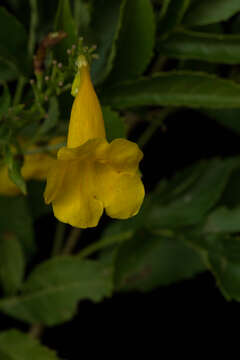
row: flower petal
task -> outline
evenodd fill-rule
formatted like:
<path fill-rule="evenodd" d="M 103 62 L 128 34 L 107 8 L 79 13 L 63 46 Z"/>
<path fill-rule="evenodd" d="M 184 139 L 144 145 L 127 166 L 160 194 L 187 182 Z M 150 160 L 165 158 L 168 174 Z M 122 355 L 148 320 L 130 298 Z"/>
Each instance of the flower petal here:
<path fill-rule="evenodd" d="M 83 228 L 96 227 L 103 212 L 103 206 L 102 202 L 98 200 L 95 191 L 95 184 L 93 163 L 86 161 L 69 161 L 69 162 L 65 170 L 65 174 L 62 181 L 61 186 L 52 202 L 54 214 L 60 221 L 64 222 L 76 227 Z M 66 163 L 66 160 L 61 162 Z"/>
<path fill-rule="evenodd" d="M 125 139 L 114 139 L 109 145 L 106 156 L 108 161 L 111 165 L 113 167 L 120 171 L 136 171 L 137 167 L 143 156 L 143 152 L 139 149 L 138 145 L 133 142 L 129 141 Z"/>
<path fill-rule="evenodd" d="M 59 150 L 58 155 L 58 159 L 63 160 L 82 160 L 87 159 L 90 161 L 95 161 L 97 157 L 98 158 L 101 159 L 103 153 L 105 154 L 106 150 L 109 146 L 109 145 L 105 139 L 97 138 L 89 140 L 81 146 L 74 148 L 63 147 Z"/>
<path fill-rule="evenodd" d="M 48 172 L 46 188 L 45 187 L 44 198 L 46 204 L 50 204 L 56 197 L 61 191 L 63 181 L 66 173 L 68 169 L 68 164 L 66 161 L 54 160 L 54 162 Z"/>
<path fill-rule="evenodd" d="M 141 179 L 137 172 L 133 173 L 120 173 L 113 169 L 109 165 L 101 164 L 97 165 L 96 175 L 97 183 L 96 181 L 97 194 L 98 198 L 102 200 L 106 212 L 110 217 L 120 219 L 126 219 L 133 216 L 137 214 L 140 208 L 144 198 L 145 192 Z"/>

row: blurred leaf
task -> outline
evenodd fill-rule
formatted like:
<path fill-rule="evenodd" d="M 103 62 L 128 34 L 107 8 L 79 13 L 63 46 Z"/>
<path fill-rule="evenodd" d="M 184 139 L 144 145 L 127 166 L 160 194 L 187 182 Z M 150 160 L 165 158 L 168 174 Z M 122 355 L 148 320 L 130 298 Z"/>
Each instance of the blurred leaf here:
<path fill-rule="evenodd" d="M 162 13 L 160 17 L 159 28 L 159 32 L 161 37 L 165 37 L 172 31 L 176 28 L 176 26 L 180 24 L 190 4 L 190 0 L 172 0 L 170 1 L 166 1 L 167 5 L 163 6 L 163 8 Z"/>
<path fill-rule="evenodd" d="M 222 233 L 213 233 L 205 234 L 201 228 L 197 227 L 189 232 L 185 232 L 181 237 L 186 241 L 201 252 L 205 259 L 206 264 L 208 264 L 209 269 L 215 277 L 218 285 L 224 296 L 229 300 L 234 299 L 240 302 L 240 237 L 234 236 L 235 237 Z"/>
<path fill-rule="evenodd" d="M 67 33 L 67 37 L 54 47 L 54 51 L 56 55 L 58 60 L 65 61 L 66 63 L 67 57 L 67 49 L 71 48 L 73 44 L 76 44 L 77 40 L 77 30 L 75 22 L 72 16 L 72 14 L 69 0 L 59 0 L 54 26 L 55 31 L 59 31 L 61 30 L 66 32 Z"/>
<path fill-rule="evenodd" d="M 0 58 L 2 58 L 10 63 L 14 64 L 15 66 L 21 73 L 25 74 L 29 73 L 30 67 L 30 60 L 27 55 L 27 34 L 24 28 L 20 22 L 4 8 L 0 6 L 0 20 L 1 28 L 3 29 L 0 33 Z"/>
<path fill-rule="evenodd" d="M 43 123 L 39 128 L 38 133 L 39 131 L 39 135 L 45 134 L 51 130 L 57 125 L 59 116 L 59 108 L 58 101 L 56 97 L 52 97 L 49 102 L 49 107 L 47 116 Z"/>
<path fill-rule="evenodd" d="M 163 188 L 163 190 L 155 193 L 151 200 L 151 206 L 145 215 L 145 220 L 146 224 L 149 229 L 158 228 L 174 228 L 193 225 L 199 223 L 210 209 L 215 205 L 221 196 L 234 169 L 240 166 L 240 158 L 231 158 L 223 160 L 217 159 L 212 159 L 206 162 L 201 162 L 199 165 L 199 172 L 198 178 L 194 181 L 189 183 L 188 177 L 181 182 L 177 188 L 182 189 L 178 194 L 172 185 L 173 192 L 169 191 L 170 182 L 167 188 Z M 187 187 L 183 186 L 187 181 Z"/>
<path fill-rule="evenodd" d="M 239 0 L 210 0 L 212 1 L 206 0 L 201 0 L 193 2 L 185 16 L 183 22 L 189 26 L 198 25 L 202 25 L 214 23 L 227 20 L 240 10 L 240 4 Z"/>
<path fill-rule="evenodd" d="M 57 360 L 58 358 L 55 353 L 55 352 L 47 348 L 31 338 L 28 334 L 24 334 L 17 330 L 8 330 L 0 333 L 0 346 L 1 360 L 45 360 Z"/>
<path fill-rule="evenodd" d="M 191 59 L 192 60 L 185 60 L 183 59 L 179 61 L 177 69 L 181 71 L 185 71 L 202 72 L 210 74 L 218 75 L 219 73 L 219 69 L 221 65 L 219 64 L 207 62 L 204 61 Z"/>
<path fill-rule="evenodd" d="M 31 214 L 33 218 L 33 219 L 37 219 L 43 215 L 45 215 L 51 212 L 53 208 L 49 205 L 45 204 L 43 195 L 46 184 L 45 182 L 41 181 L 36 181 L 32 180 L 28 182 L 27 186 L 28 190 L 28 194 L 27 198 Z"/>
<path fill-rule="evenodd" d="M 4 85 L 4 89 L 2 94 L 0 98 L 0 120 L 7 113 L 10 106 L 11 100 L 11 98 L 9 90 L 7 86 L 8 85 Z"/>
<path fill-rule="evenodd" d="M 240 134 L 240 109 L 201 109 L 200 112 L 215 120 L 222 125 Z"/>
<path fill-rule="evenodd" d="M 219 254 L 214 251 L 210 251 L 208 255 L 208 261 L 213 273 L 216 278 L 218 286 L 227 300 L 235 300 L 240 301 L 240 258 L 237 262 L 230 259 L 224 254 Z M 240 239 L 232 240 L 236 243 L 233 249 L 233 253 L 239 256 L 240 252 Z"/>
<path fill-rule="evenodd" d="M 109 142 L 110 142 L 116 138 L 124 138 L 126 137 L 125 132 L 125 127 L 122 119 L 117 112 L 113 111 L 110 107 L 102 107 L 103 115 L 106 131 L 107 138 Z"/>
<path fill-rule="evenodd" d="M 117 51 L 112 71 L 108 79 L 109 83 L 118 82 L 131 78 L 134 78 L 143 73 L 149 63 L 153 53 L 155 33 L 155 22 L 153 10 L 150 0 L 127 0 L 124 9 L 122 21 L 122 25 L 116 47 Z"/>
<path fill-rule="evenodd" d="M 28 193 L 27 192 L 26 183 L 21 173 L 21 169 L 23 162 L 23 158 L 20 156 L 13 154 L 9 146 L 6 146 L 5 157 L 6 163 L 8 167 L 8 173 L 9 177 L 14 183 L 21 191 L 24 194 Z"/>
<path fill-rule="evenodd" d="M 162 0 L 161 8 L 159 16 L 160 20 L 165 16 L 170 4 L 171 0 Z"/>
<path fill-rule="evenodd" d="M 30 215 L 29 210 L 27 204 L 26 198 L 22 196 L 14 197 L 10 197 L 0 196 L 0 233 L 11 233 L 15 234 L 18 239 L 23 247 L 26 257 L 28 257 L 34 253 L 35 249 L 34 237 L 32 219 Z"/>
<path fill-rule="evenodd" d="M 240 32 L 240 13 L 232 19 L 230 25 L 230 32 L 234 34 L 239 34 Z"/>
<path fill-rule="evenodd" d="M 224 34 L 224 27 L 222 23 L 215 23 L 211 24 L 195 26 L 193 27 L 192 31 L 196 32 L 212 34 Z M 178 30 L 181 31 L 180 27 Z M 190 29 L 189 31 L 191 31 Z M 182 29 L 183 31 L 183 28 Z M 187 29 L 186 30 L 187 32 Z"/>
<path fill-rule="evenodd" d="M 219 207 L 208 216 L 203 227 L 203 231 L 205 232 L 216 233 L 233 233 L 240 232 L 240 207 L 232 208 L 234 209 L 229 209 L 225 207 Z"/>
<path fill-rule="evenodd" d="M 157 287 L 171 284 L 181 280 L 190 278 L 206 269 L 199 255 L 194 250 L 187 246 L 179 240 L 150 234 L 144 233 L 136 233 L 132 239 L 125 242 L 119 247 L 115 261 L 116 270 L 115 271 L 115 281 L 117 290 L 134 290 L 149 291 Z"/>
<path fill-rule="evenodd" d="M 160 73 L 150 78 L 144 78 L 127 82 L 108 88 L 102 92 L 102 102 L 106 105 L 110 105 L 116 109 L 124 109 L 139 106 L 155 105 L 168 106 L 186 106 L 198 108 L 200 107 L 213 108 L 240 108 L 240 85 L 230 80 L 223 79 L 210 74 L 184 71 L 170 71 L 172 72 Z"/>
<path fill-rule="evenodd" d="M 61 323 L 70 319 L 74 314 L 78 301 L 85 299 L 89 299 L 95 302 L 101 301 L 105 297 L 111 295 L 112 289 L 112 266 L 100 263 L 96 261 L 83 260 L 68 256 L 60 256 L 45 262 L 36 267 L 23 287 L 21 296 L 3 299 L 0 303 L 0 309 L 5 313 L 16 318 L 29 323 L 42 323 L 51 326 Z"/>
<path fill-rule="evenodd" d="M 0 285 L 6 295 L 14 295 L 18 291 L 21 286 L 24 274 L 25 263 L 24 258 L 23 251 L 18 239 L 13 233 L 9 232 L 1 235 L 0 240 Z"/>
<path fill-rule="evenodd" d="M 91 5 L 83 0 L 74 0 L 74 12 L 73 10 L 74 19 L 79 33 L 79 30 L 81 34 L 87 29 L 90 23 L 91 17 Z"/>
<path fill-rule="evenodd" d="M 97 52 L 99 56 L 98 60 L 93 62 L 91 69 L 93 80 L 96 84 L 103 82 L 106 78 L 110 72 L 112 68 L 114 59 L 116 55 L 116 43 L 122 23 L 122 16 L 123 10 L 126 0 L 95 0 L 93 8 L 92 17 L 92 26 L 94 33 L 96 37 L 97 48 Z"/>
<path fill-rule="evenodd" d="M 194 59 L 203 60 L 208 62 L 230 64 L 240 64 L 240 50 L 239 45 L 240 39 L 240 35 L 223 35 L 202 33 L 184 30 L 178 30 L 180 31 L 173 33 L 167 40 L 158 42 L 158 50 L 161 55 L 181 59 Z"/>
<path fill-rule="evenodd" d="M 232 174 L 224 191 L 218 203 L 219 206 L 225 206 L 229 208 L 233 208 L 238 206 L 240 203 L 240 189 L 239 185 L 240 181 L 240 169 L 236 169 Z"/>
<path fill-rule="evenodd" d="M 18 76 L 18 74 L 15 67 L 10 64 L 12 63 L 9 63 L 0 58 L 0 83 L 4 82 L 5 81 L 10 81 L 15 80 Z"/>

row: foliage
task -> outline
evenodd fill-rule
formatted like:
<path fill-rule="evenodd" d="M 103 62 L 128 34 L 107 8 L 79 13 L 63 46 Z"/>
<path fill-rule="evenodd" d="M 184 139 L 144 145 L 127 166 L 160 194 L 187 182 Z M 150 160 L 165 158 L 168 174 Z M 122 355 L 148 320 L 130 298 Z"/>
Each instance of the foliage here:
<path fill-rule="evenodd" d="M 80 250 L 75 246 L 81 231 L 55 223 L 51 208 L 43 203 L 44 183 L 36 180 L 26 181 L 21 171 L 27 155 L 40 152 L 53 157 L 60 146 L 65 142 L 72 103 L 71 87 L 77 69 L 76 61 L 80 52 L 87 54 L 92 58 L 91 69 L 92 78 L 102 105 L 108 141 L 134 135 L 143 151 L 157 129 L 167 129 L 167 117 L 171 115 L 180 122 L 182 107 L 191 109 L 209 124 L 215 121 L 225 129 L 240 134 L 240 0 L 71 0 L 54 0 L 48 7 L 44 1 L 32 0 L 28 2 L 28 16 L 21 12 L 17 1 L 6 0 L 0 8 L 0 189 L 2 170 L 7 169 L 8 175 L 18 192 L 15 196 L 0 194 L 0 311 L 6 315 L 34 327 L 59 325 L 74 318 L 81 300 L 100 302 L 116 293 L 133 291 L 146 292 L 184 280 L 206 271 L 212 274 L 220 291 L 226 299 L 240 301 L 240 153 L 230 157 L 202 159 L 166 178 L 158 178 L 153 190 L 148 192 L 142 208 L 135 217 L 125 220 L 109 221 L 102 225 L 100 233 Z M 59 359 L 57 355 L 24 333 L 7 327 L 0 334 L 0 359 Z M 47 218 L 56 231 L 50 245 L 52 249 L 39 264 L 39 236 L 43 240 L 48 232 L 47 226 L 42 226 L 40 236 L 35 225 Z M 137 128 L 144 121 L 146 127 L 140 137 Z M 57 137 L 62 139 L 60 145 L 50 142 Z M 155 158 L 154 166 L 162 167 Z"/>

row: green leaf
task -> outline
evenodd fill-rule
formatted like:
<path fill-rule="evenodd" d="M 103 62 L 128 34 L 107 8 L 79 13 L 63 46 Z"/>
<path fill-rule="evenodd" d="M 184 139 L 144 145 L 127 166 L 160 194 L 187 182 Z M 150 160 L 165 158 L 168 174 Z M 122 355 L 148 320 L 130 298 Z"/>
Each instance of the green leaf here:
<path fill-rule="evenodd" d="M 0 58 L 7 61 L 15 66 L 18 71 L 24 74 L 28 74 L 30 67 L 30 60 L 27 55 L 27 43 L 28 41 L 27 34 L 24 28 L 21 23 L 3 7 L 0 7 L 0 20 L 1 28 L 3 29 L 0 33 Z"/>
<path fill-rule="evenodd" d="M 182 19 L 188 8 L 191 0 L 170 0 L 172 1 L 167 1 L 167 5 L 163 6 L 163 8 L 160 17 L 159 28 L 159 32 L 161 37 L 165 37 L 172 31 L 181 23 Z"/>
<path fill-rule="evenodd" d="M 49 102 L 49 107 L 47 116 L 45 120 L 38 130 L 39 132 L 39 136 L 40 134 L 42 135 L 47 133 L 51 130 L 57 125 L 59 117 L 59 108 L 58 101 L 56 97 L 52 97 Z"/>
<path fill-rule="evenodd" d="M 223 233 L 212 233 L 206 234 L 199 227 L 187 233 L 187 231 L 182 237 L 186 241 L 201 252 L 209 269 L 213 274 L 222 293 L 229 300 L 234 299 L 240 302 L 240 238 L 236 236 L 230 236 Z"/>
<path fill-rule="evenodd" d="M 240 134 L 240 109 L 202 109 L 199 111 L 210 118 L 215 120 L 222 125 Z"/>
<path fill-rule="evenodd" d="M 21 332 L 17 330 L 8 330 L 0 333 L 0 346 L 1 360 L 45 360 L 57 360 L 58 358 L 55 353 L 55 352 L 41 345 L 38 341 L 34 340 L 28 335 Z"/>
<path fill-rule="evenodd" d="M 223 254 L 221 255 L 217 254 L 214 252 L 210 252 L 208 256 L 208 261 L 213 273 L 216 278 L 218 286 L 227 300 L 235 300 L 240 301 L 240 265 L 239 261 L 232 261 Z M 240 251 L 240 239 L 235 239 L 234 242 L 236 243 L 233 249 L 233 251 L 239 255 Z"/>
<path fill-rule="evenodd" d="M 9 81 L 16 80 L 18 76 L 18 74 L 15 67 L 10 64 L 12 63 L 9 63 L 0 58 L 0 83 L 7 81 L 7 82 Z"/>
<path fill-rule="evenodd" d="M 240 5 L 239 0 L 210 0 L 212 1 L 206 0 L 200 0 L 192 3 L 192 4 L 185 16 L 183 22 L 190 26 L 200 25 L 204 25 L 218 22 L 227 20 L 239 11 L 240 11 Z"/>
<path fill-rule="evenodd" d="M 8 88 L 7 85 L 4 85 L 4 89 L 1 97 L 0 98 L 0 119 L 5 116 L 8 111 L 9 107 L 10 107 L 11 99 L 10 93 Z"/>
<path fill-rule="evenodd" d="M 134 290 L 149 291 L 159 286 L 164 286 L 192 277 L 198 273 L 204 271 L 206 268 L 198 254 L 192 249 L 177 239 L 163 237 L 146 233 L 140 234 L 136 233 L 132 239 L 125 242 L 119 247 L 115 261 L 115 282 L 117 290 Z"/>
<path fill-rule="evenodd" d="M 0 196 L 0 232 L 3 236 L 4 233 L 13 233 L 17 237 L 21 244 L 23 248 L 27 259 L 35 252 L 35 248 L 33 226 L 32 219 L 30 215 L 26 200 L 23 196 L 13 197 L 6 197 Z"/>
<path fill-rule="evenodd" d="M 8 167 L 8 173 L 9 177 L 13 182 L 21 191 L 24 194 L 28 193 L 27 192 L 26 183 L 21 173 L 21 169 L 23 162 L 23 158 L 20 156 L 15 156 L 12 152 L 9 146 L 6 146 L 5 157 L 6 163 Z"/>
<path fill-rule="evenodd" d="M 240 207 L 232 208 L 234 209 L 229 209 L 225 207 L 219 207 L 208 216 L 203 227 L 203 231 L 209 233 L 228 233 L 226 234 L 240 232 Z"/>
<path fill-rule="evenodd" d="M 59 0 L 54 26 L 55 31 L 59 31 L 61 30 L 66 32 L 67 33 L 67 37 L 54 47 L 54 52 L 56 55 L 57 59 L 66 62 L 67 58 L 67 49 L 71 48 L 73 44 L 76 44 L 77 40 L 77 30 L 76 25 L 72 16 L 71 8 L 69 0 Z"/>
<path fill-rule="evenodd" d="M 120 84 L 109 88 L 103 91 L 101 99 L 104 105 L 109 105 L 116 109 L 124 109 L 139 106 L 147 106 L 151 105 L 164 106 L 185 106 L 199 108 L 203 107 L 208 108 L 240 108 L 240 85 L 230 80 L 223 79 L 213 75 L 202 73 L 182 71 L 170 71 L 172 72 L 160 73 L 150 78 L 144 78 Z"/>
<path fill-rule="evenodd" d="M 101 301 L 105 297 L 111 295 L 112 289 L 112 265 L 108 264 L 102 264 L 96 261 L 84 260 L 68 256 L 57 257 L 39 265 L 32 273 L 23 287 L 21 296 L 3 299 L 0 303 L 0 309 L 5 313 L 16 318 L 29 323 L 42 323 L 51 326 L 61 323 L 70 319 L 74 314 L 78 301 L 85 299 L 89 299 L 95 302 Z"/>
<path fill-rule="evenodd" d="M 240 37 L 239 35 L 227 35 L 204 33 L 184 30 L 180 30 L 174 33 L 164 41 L 160 41 L 158 44 L 158 50 L 160 54 L 169 57 L 180 59 L 194 59 L 201 60 L 213 63 L 236 64 L 240 64 L 240 51 L 239 47 Z"/>
<path fill-rule="evenodd" d="M 6 295 L 14 295 L 19 289 L 22 283 L 23 278 L 24 274 L 25 264 L 22 246 L 19 241 L 15 235 L 9 232 L 1 236 L 0 241 L 0 285 Z"/>
<path fill-rule="evenodd" d="M 193 225 L 199 223 L 210 209 L 216 204 L 225 189 L 231 174 L 240 164 L 240 158 L 230 158 L 225 160 L 213 159 L 206 162 L 202 162 L 197 166 L 193 168 L 193 172 L 197 175 L 197 179 L 190 175 L 190 182 L 188 176 L 184 179 L 176 186 L 176 178 L 170 181 L 169 185 L 161 190 L 154 193 L 151 200 L 151 207 L 146 210 L 145 219 L 146 224 L 149 229 L 166 228 L 174 228 Z"/>
<path fill-rule="evenodd" d="M 170 4 L 171 0 L 162 0 L 161 10 L 160 11 L 159 18 L 161 21 L 166 14 Z"/>
<path fill-rule="evenodd" d="M 110 107 L 104 107 L 102 108 L 106 132 L 108 141 L 110 142 L 116 138 L 124 138 L 126 137 L 125 132 L 125 127 L 122 119 L 117 112 L 113 111 Z"/>
<path fill-rule="evenodd" d="M 91 17 L 91 6 L 89 3 L 85 3 L 84 0 L 75 0 L 74 3 L 74 8 L 73 13 L 75 22 L 78 30 L 80 30 L 81 35 L 88 27 L 90 23 Z"/>
<path fill-rule="evenodd" d="M 96 61 L 94 61 L 91 68 L 92 76 L 94 83 L 98 84 L 104 81 L 107 77 L 112 69 L 114 59 L 116 55 L 116 43 L 122 23 L 122 19 L 123 9 L 125 5 L 126 0 L 96 0 L 94 3 L 92 17 L 92 26 L 94 33 L 95 37 L 96 35 L 97 52 L 100 58 Z"/>
<path fill-rule="evenodd" d="M 231 209 L 236 207 L 239 206 L 240 202 L 240 189 L 239 185 L 240 181 L 240 169 L 236 169 L 232 174 L 229 180 L 226 188 L 222 195 L 220 200 L 218 204 L 220 206 L 226 206 L 226 207 Z"/>
<path fill-rule="evenodd" d="M 149 63 L 153 53 L 154 44 L 155 26 L 154 15 L 152 6 L 150 0 L 127 0 L 124 9 L 122 21 L 122 25 L 117 43 L 117 51 L 113 68 L 108 80 L 110 83 L 122 81 L 130 78 L 134 78 L 143 73 Z"/>

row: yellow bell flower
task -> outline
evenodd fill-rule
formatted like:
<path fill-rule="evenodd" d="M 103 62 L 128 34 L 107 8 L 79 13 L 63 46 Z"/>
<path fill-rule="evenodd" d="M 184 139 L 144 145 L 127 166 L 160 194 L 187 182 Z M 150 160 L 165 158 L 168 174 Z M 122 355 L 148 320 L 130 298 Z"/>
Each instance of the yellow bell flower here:
<path fill-rule="evenodd" d="M 79 228 L 96 227 L 104 209 L 111 218 L 125 219 L 137 214 L 143 201 L 145 193 L 138 169 L 138 165 L 143 156 L 141 151 L 136 144 L 124 139 L 115 139 L 111 143 L 107 142 L 101 107 L 91 81 L 89 67 L 86 61 L 82 61 L 79 71 L 80 79 L 76 82 L 79 86 L 72 108 L 68 134 L 67 145 L 58 151 L 58 158 L 49 171 L 44 197 L 47 204 L 52 203 L 54 214 L 56 218 L 63 222 Z"/>
<path fill-rule="evenodd" d="M 28 150 L 29 154 L 25 155 L 24 158 L 23 166 L 21 170 L 21 174 L 25 180 L 33 179 L 36 180 L 45 180 L 49 169 L 55 161 L 53 154 L 51 155 L 40 151 L 38 146 L 32 145 Z M 21 191 L 11 180 L 8 175 L 8 170 L 7 165 L 0 166 L 0 195 L 15 196 L 21 193 Z M 63 143 L 65 139 L 62 137 L 56 137 L 50 141 L 48 145 L 54 145 Z M 40 152 L 34 152 L 39 151 Z"/>

